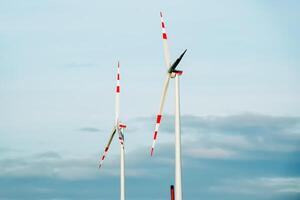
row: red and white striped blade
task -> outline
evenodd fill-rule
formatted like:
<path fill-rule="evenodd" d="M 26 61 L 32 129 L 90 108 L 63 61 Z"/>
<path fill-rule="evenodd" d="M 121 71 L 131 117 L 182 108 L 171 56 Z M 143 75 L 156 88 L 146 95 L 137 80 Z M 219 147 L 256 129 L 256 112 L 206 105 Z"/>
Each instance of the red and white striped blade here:
<path fill-rule="evenodd" d="M 104 160 L 105 159 L 109 149 L 111 143 L 114 136 L 116 132 L 116 127 L 114 127 L 111 134 L 108 142 L 106 146 L 103 154 L 100 161 L 99 167 L 100 169 L 102 165 Z"/>
<path fill-rule="evenodd" d="M 118 125 L 119 140 L 120 143 L 122 148 L 124 149 L 124 138 L 123 131 L 126 127 L 127 129 L 127 125 L 123 123 L 119 122 Z"/>
<path fill-rule="evenodd" d="M 160 106 L 159 111 L 156 118 L 156 123 L 154 133 L 153 142 L 151 150 L 151 156 L 153 155 L 154 151 L 155 144 L 157 139 L 158 131 L 161 122 L 163 110 L 165 101 L 168 88 L 169 82 L 171 75 L 172 74 L 167 73 L 164 83 L 163 88 L 162 95 L 160 101 Z"/>
<path fill-rule="evenodd" d="M 167 41 L 168 37 L 167 35 L 165 23 L 163 17 L 162 12 L 160 12 L 161 21 L 162 35 L 163 42 L 164 56 L 165 64 L 168 70 L 170 68 L 171 64 L 170 59 L 170 55 Z"/>
<path fill-rule="evenodd" d="M 116 93 L 120 93 L 120 64 L 118 61 L 118 67 L 117 76 L 117 80 Z"/>
<path fill-rule="evenodd" d="M 120 128 L 118 129 L 119 137 L 119 141 L 122 148 L 124 149 L 124 136 L 122 130 L 124 129 Z"/>
<path fill-rule="evenodd" d="M 120 88 L 121 90 L 120 85 L 120 64 L 118 61 L 117 76 L 116 91 L 115 90 L 116 94 L 115 107 L 115 124 L 117 125 L 119 118 L 120 102 Z"/>

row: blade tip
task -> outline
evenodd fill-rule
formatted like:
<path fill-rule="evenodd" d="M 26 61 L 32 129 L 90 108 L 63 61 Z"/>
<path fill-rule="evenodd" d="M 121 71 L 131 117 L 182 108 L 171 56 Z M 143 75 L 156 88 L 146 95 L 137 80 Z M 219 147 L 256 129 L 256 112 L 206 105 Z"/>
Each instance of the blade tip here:
<path fill-rule="evenodd" d="M 151 149 L 151 156 L 152 158 L 153 154 L 154 149 L 152 147 Z"/>

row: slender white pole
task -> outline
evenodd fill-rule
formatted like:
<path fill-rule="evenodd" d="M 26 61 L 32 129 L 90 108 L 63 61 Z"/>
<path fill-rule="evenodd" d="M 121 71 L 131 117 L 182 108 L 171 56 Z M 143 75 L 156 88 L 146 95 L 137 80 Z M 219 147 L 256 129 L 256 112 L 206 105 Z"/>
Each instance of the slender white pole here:
<path fill-rule="evenodd" d="M 120 200 L 125 200 L 125 157 L 124 149 L 122 145 L 120 145 Z M 119 122 L 119 93 L 117 93 L 116 98 L 116 116 L 115 123 L 116 121 L 116 126 L 118 126 Z M 119 127 L 116 128 L 120 129 L 119 128 Z"/>
<path fill-rule="evenodd" d="M 179 81 L 179 76 L 181 75 L 176 75 L 175 80 L 175 99 L 176 103 L 175 116 L 175 199 L 178 200 L 182 200 L 182 190 L 181 171 L 181 139 L 180 114 L 180 100 Z"/>
<path fill-rule="evenodd" d="M 120 200 L 125 200 L 125 160 L 124 156 L 125 158 L 124 147 L 123 149 L 121 145 L 119 146 L 121 146 L 120 157 Z"/>

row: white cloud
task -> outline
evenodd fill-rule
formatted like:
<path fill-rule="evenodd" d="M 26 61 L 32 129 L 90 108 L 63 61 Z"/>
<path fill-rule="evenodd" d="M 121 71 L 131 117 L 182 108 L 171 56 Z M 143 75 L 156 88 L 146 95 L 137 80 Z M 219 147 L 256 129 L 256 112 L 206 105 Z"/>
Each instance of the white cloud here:
<path fill-rule="evenodd" d="M 82 158 L 72 157 L 64 157 L 56 153 L 52 152 L 47 152 L 36 155 L 23 157 L 17 157 L 9 159 L 0 159 L 0 176 L 21 177 L 47 177 L 71 180 L 94 179 L 100 176 L 118 176 L 119 172 L 118 168 L 119 164 L 118 159 L 112 157 L 105 162 L 105 166 L 100 169 L 98 168 L 97 157 L 86 157 Z M 146 173 L 142 170 L 138 170 L 128 169 L 126 173 L 127 176 L 140 176 Z"/>
<path fill-rule="evenodd" d="M 221 181 L 220 185 L 211 186 L 210 190 L 221 192 L 241 194 L 260 194 L 271 195 L 275 193 L 279 194 L 280 193 L 300 193 L 300 177 L 258 177 L 260 178 L 240 179 L 228 179 Z"/>
<path fill-rule="evenodd" d="M 199 147 L 197 148 L 191 148 L 187 150 L 186 149 L 186 154 L 193 157 L 198 158 L 209 158 L 226 159 L 236 157 L 237 153 L 233 151 L 220 148 L 203 148 Z"/>

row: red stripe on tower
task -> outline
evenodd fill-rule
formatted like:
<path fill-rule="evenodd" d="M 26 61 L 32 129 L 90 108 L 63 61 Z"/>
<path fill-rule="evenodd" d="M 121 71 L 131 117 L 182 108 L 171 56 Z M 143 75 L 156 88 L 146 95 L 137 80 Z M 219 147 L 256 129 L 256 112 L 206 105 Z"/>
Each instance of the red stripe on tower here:
<path fill-rule="evenodd" d="M 172 184 L 170 188 L 171 196 L 171 200 L 175 200 L 175 196 L 174 187 Z"/>

